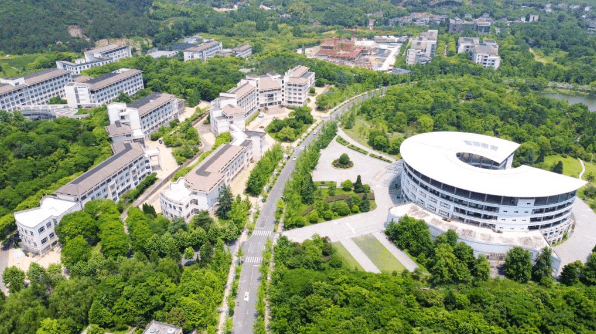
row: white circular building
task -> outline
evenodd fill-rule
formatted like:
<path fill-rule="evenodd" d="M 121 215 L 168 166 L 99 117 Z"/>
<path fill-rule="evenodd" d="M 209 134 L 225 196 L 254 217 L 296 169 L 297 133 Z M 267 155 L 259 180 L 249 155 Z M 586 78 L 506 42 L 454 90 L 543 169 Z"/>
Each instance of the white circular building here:
<path fill-rule="evenodd" d="M 585 181 L 527 166 L 512 167 L 513 155 L 519 144 L 502 139 L 470 133 L 450 132 L 433 132 L 413 136 L 403 142 L 400 149 L 404 167 L 401 178 L 402 195 L 405 199 L 417 204 L 426 210 L 453 221 L 491 229 L 496 232 L 540 231 L 549 243 L 559 242 L 570 227 L 571 210 L 576 197 L 576 190 L 584 185 Z"/>

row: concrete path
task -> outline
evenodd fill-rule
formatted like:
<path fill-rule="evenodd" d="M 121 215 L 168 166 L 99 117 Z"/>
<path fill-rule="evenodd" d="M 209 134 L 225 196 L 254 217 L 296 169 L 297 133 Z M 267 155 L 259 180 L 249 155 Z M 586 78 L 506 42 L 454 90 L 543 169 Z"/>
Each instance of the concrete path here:
<path fill-rule="evenodd" d="M 381 156 L 392 161 L 395 161 L 395 158 L 392 157 L 385 154 L 384 153 L 373 150 L 359 143 L 355 140 L 350 137 L 340 128 L 338 128 L 338 130 L 337 134 L 353 145 L 363 149 L 370 153 L 373 153 Z"/>
<path fill-rule="evenodd" d="M 579 157 L 578 159 L 582 167 L 582 171 L 579 174 L 578 178 L 581 180 L 583 175 L 585 171 L 585 166 L 583 162 Z"/>
<path fill-rule="evenodd" d="M 400 249 L 392 242 L 388 238 L 384 233 L 380 232 L 376 232 L 372 234 L 385 246 L 385 248 L 390 252 L 405 266 L 407 270 L 411 271 L 415 270 L 418 266 L 405 252 Z"/>
<path fill-rule="evenodd" d="M 581 199 L 577 198 L 575 203 L 572 209 L 572 213 L 575 220 L 575 228 L 568 240 L 553 248 L 555 252 L 561 260 L 561 264 L 559 274 L 564 265 L 579 260 L 584 263 L 586 262 L 596 244 L 596 215 L 592 209 Z"/>
<path fill-rule="evenodd" d="M 358 246 L 354 243 L 352 239 L 345 239 L 341 241 L 341 242 L 354 258 L 362 267 L 365 271 L 375 273 L 380 273 L 380 271 L 373 263 Z"/>

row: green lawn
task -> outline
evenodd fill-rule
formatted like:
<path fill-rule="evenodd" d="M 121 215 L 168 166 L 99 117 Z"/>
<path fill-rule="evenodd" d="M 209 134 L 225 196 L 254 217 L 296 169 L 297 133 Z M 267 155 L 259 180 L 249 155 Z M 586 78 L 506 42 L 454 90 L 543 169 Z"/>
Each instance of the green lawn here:
<path fill-rule="evenodd" d="M 401 272 L 405 269 L 404 265 L 387 250 L 376 237 L 371 234 L 358 237 L 352 239 L 356 244 L 382 273 L 390 274 L 394 271 Z"/>
<path fill-rule="evenodd" d="M 24 55 L 12 55 L 8 56 L 4 55 L 0 56 L 0 66 L 2 67 L 2 71 L 0 74 L 2 77 L 21 76 L 33 72 L 40 70 L 28 70 L 27 65 L 35 60 L 40 54 L 26 54 Z"/>
<path fill-rule="evenodd" d="M 372 148 L 368 142 L 368 136 L 370 131 L 371 125 L 364 119 L 358 116 L 355 125 L 352 129 L 347 129 L 342 127 L 342 130 L 352 139 L 358 143 L 368 148 L 374 152 L 379 152 L 397 159 L 399 155 L 390 154 L 386 152 L 381 152 Z M 398 136 L 402 134 L 391 132 L 387 132 L 388 137 L 389 141 Z"/>
<path fill-rule="evenodd" d="M 349 268 L 354 270 L 355 269 L 363 271 L 365 270 L 362 267 L 355 259 L 345 247 L 340 243 L 342 242 L 334 242 L 332 244 L 337 253 L 346 265 Z"/>
<path fill-rule="evenodd" d="M 560 160 L 563 162 L 563 174 L 566 175 L 577 178 L 582 169 L 581 165 L 578 159 L 568 156 L 564 158 L 559 155 L 552 155 L 545 157 L 543 162 L 540 167 L 547 170 L 550 170 L 552 166 Z M 586 172 L 584 175 L 588 173 L 588 164 L 586 163 Z M 596 172 L 596 167 L 591 164 L 594 169 Z"/>

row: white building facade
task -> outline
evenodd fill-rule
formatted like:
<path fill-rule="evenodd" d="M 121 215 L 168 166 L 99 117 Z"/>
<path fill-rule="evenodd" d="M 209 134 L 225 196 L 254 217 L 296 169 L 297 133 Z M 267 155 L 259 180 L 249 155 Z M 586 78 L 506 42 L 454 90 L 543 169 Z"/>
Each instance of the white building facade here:
<path fill-rule="evenodd" d="M 309 68 L 300 65 L 287 71 L 284 75 L 284 81 L 283 79 L 284 89 L 285 105 L 289 106 L 298 107 L 304 106 L 307 101 L 310 88 L 315 86 L 315 73 L 310 71 Z"/>
<path fill-rule="evenodd" d="M 56 97 L 65 98 L 65 86 L 72 81 L 72 74 L 68 71 L 56 69 L 50 69 L 17 78 L 0 78 L 0 110 L 5 110 L 11 112 L 18 110 L 20 106 L 27 105 L 40 105 L 47 104 L 51 97 Z"/>
<path fill-rule="evenodd" d="M 123 103 L 113 103 L 108 106 L 108 113 L 110 125 L 105 128 L 114 142 L 129 140 L 134 140 L 145 139 L 158 130 L 162 125 L 168 125 L 170 121 L 178 118 L 180 114 L 184 112 L 184 100 L 179 99 L 172 95 L 163 93 L 153 93 L 128 106 Z"/>
<path fill-rule="evenodd" d="M 458 53 L 471 52 L 471 60 L 478 64 L 482 65 L 486 68 L 491 67 L 496 70 L 500 65 L 501 58 L 498 56 L 499 46 L 494 39 L 486 39 L 480 42 L 478 38 L 466 37 L 460 37 L 458 41 Z"/>
<path fill-rule="evenodd" d="M 403 159 L 403 170 L 401 178 L 402 196 L 406 199 L 439 216 L 458 222 L 488 229 L 501 233 L 539 231 L 550 244 L 560 242 L 571 227 L 571 210 L 576 198 L 576 191 L 585 184 L 585 181 L 527 166 L 512 167 L 513 155 L 519 144 L 501 139 L 477 134 L 449 132 L 436 132 L 417 135 L 405 140 L 400 149 Z"/>
<path fill-rule="evenodd" d="M 413 39 L 410 49 L 407 50 L 406 57 L 406 63 L 409 65 L 421 64 L 425 64 L 431 61 L 436 52 L 437 41 L 438 35 L 438 30 L 427 30 L 429 31 L 421 33 L 414 41 Z"/>
<path fill-rule="evenodd" d="M 82 107 L 91 107 L 101 105 L 110 102 L 119 96 L 120 92 L 131 95 L 144 88 L 143 80 L 141 71 L 134 69 L 119 69 L 119 70 L 94 78 L 79 76 L 65 87 L 66 98 L 69 106 L 73 108 Z"/>
<path fill-rule="evenodd" d="M 67 70 L 74 74 L 79 74 L 85 70 L 93 67 L 100 66 L 126 58 L 132 57 L 131 49 L 129 45 L 122 46 L 116 45 L 108 45 L 108 46 L 97 48 L 84 52 L 85 58 L 77 59 L 73 62 L 65 61 L 56 61 L 56 65 L 58 69 Z"/>
<path fill-rule="evenodd" d="M 49 196 L 45 196 L 41 201 L 39 207 L 14 213 L 15 220 L 20 238 L 26 250 L 38 254 L 45 254 L 58 244 L 58 239 L 55 233 L 55 227 L 65 214 L 81 210 L 81 206 L 75 202 L 64 200 Z"/>
<path fill-rule="evenodd" d="M 215 41 L 210 41 L 201 44 L 195 47 L 192 47 L 188 49 L 184 50 L 184 61 L 188 61 L 196 59 L 200 59 L 205 61 L 212 57 L 216 55 L 217 52 L 223 49 L 221 42 Z"/>
<path fill-rule="evenodd" d="M 169 188 L 160 193 L 161 213 L 167 218 L 183 218 L 188 221 L 201 210 L 213 212 L 217 204 L 218 195 L 225 185 L 229 187 L 231 183 L 241 171 L 248 167 L 252 159 L 252 141 L 246 141 L 239 145 L 223 144 L 211 154 L 202 162 L 184 177 L 179 179 L 176 183 L 172 183 Z"/>
<path fill-rule="evenodd" d="M 236 56 L 245 58 L 251 55 L 252 53 L 252 49 L 251 45 L 245 44 L 232 48 L 232 54 L 236 55 Z"/>
<path fill-rule="evenodd" d="M 112 156 L 57 190 L 53 196 L 45 197 L 37 208 L 13 213 L 22 243 L 23 248 L 38 254 L 44 254 L 57 244 L 55 228 L 65 214 L 81 210 L 87 202 L 97 199 L 109 199 L 117 202 L 125 192 L 136 187 L 143 179 L 152 173 L 150 159 L 140 144 L 131 142 L 121 142 L 112 144 L 113 152 Z"/>

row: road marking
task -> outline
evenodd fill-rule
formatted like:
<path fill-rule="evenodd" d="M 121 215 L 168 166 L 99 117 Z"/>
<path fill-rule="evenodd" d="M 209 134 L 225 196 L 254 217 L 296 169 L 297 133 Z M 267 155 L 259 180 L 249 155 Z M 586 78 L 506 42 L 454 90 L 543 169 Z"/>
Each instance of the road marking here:
<path fill-rule="evenodd" d="M 253 233 L 254 236 L 267 236 L 271 234 L 271 231 L 263 230 L 254 230 Z"/>
<path fill-rule="evenodd" d="M 262 262 L 262 258 L 260 257 L 246 257 L 245 260 L 245 262 L 250 263 L 260 263 Z"/>
<path fill-rule="evenodd" d="M 351 233 L 356 233 L 355 229 L 348 223 L 345 224 L 350 228 L 350 230 L 353 232 Z"/>

